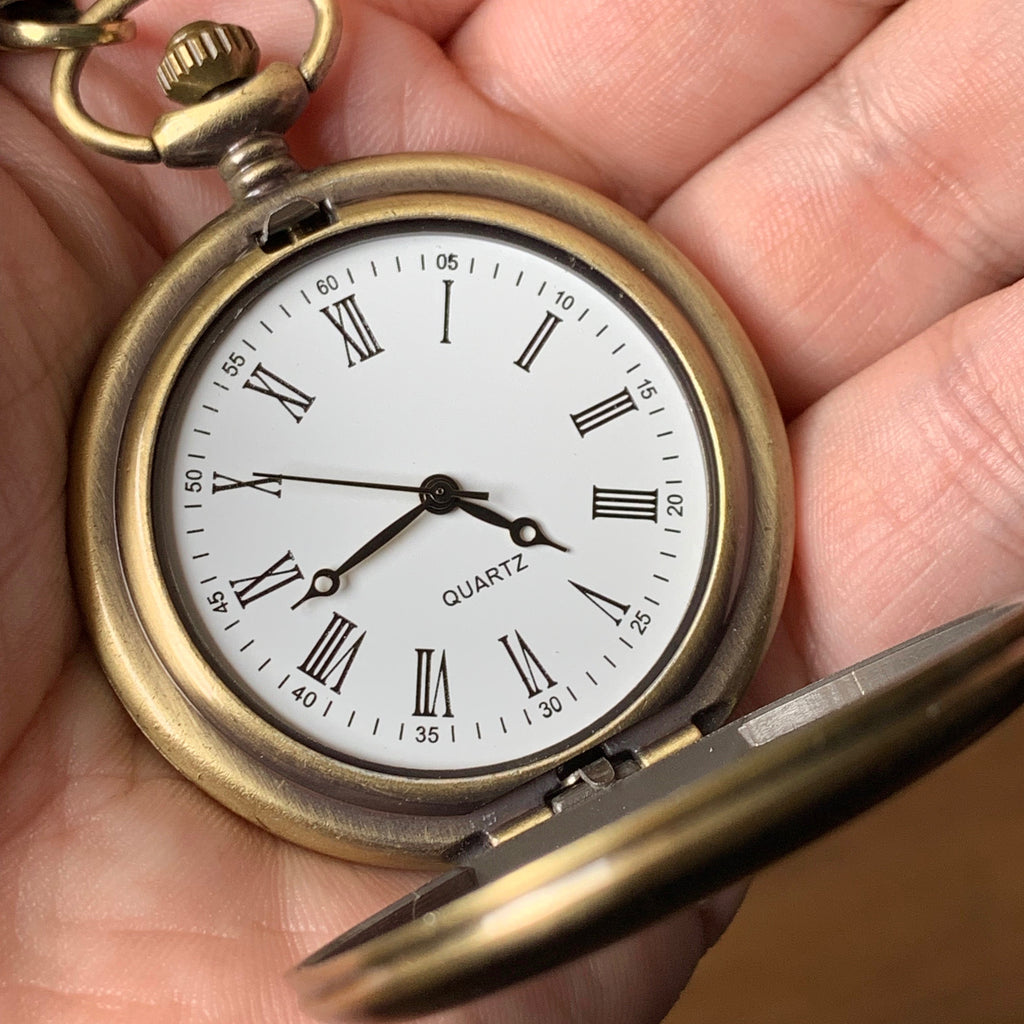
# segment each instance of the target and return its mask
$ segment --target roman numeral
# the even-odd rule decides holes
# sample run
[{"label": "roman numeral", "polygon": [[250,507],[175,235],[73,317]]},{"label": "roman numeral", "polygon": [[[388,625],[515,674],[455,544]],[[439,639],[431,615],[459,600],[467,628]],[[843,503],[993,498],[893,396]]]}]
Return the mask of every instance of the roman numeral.
[{"label": "roman numeral", "polygon": [[435,649],[416,649],[417,661],[415,702],[414,717],[437,717],[437,709],[439,698],[443,693],[444,705],[443,718],[454,718],[451,708],[448,673],[446,658],[446,651],[442,650],[435,683],[431,684],[432,657]]},{"label": "roman numeral", "polygon": [[593,486],[592,518],[628,519],[657,521],[658,491],[645,491],[605,488]]},{"label": "roman numeral", "polygon": [[310,396],[259,363],[244,383],[242,387],[275,398],[296,422],[300,422],[315,400],[315,396]]},{"label": "roman numeral", "polygon": [[218,472],[214,470],[213,475],[212,492],[216,494],[223,491],[247,488],[280,498],[281,496],[282,479],[280,475],[263,474],[257,473],[252,480],[239,480]]},{"label": "roman numeral", "polygon": [[537,697],[542,692],[534,671],[534,667],[547,683],[547,689],[557,685],[557,681],[553,679],[524,640],[518,631],[515,631],[515,639],[519,649],[519,655],[514,651],[507,634],[499,638],[499,642],[503,645],[527,691],[529,698]]},{"label": "roman numeral", "polygon": [[534,361],[552,335],[555,328],[562,320],[551,312],[547,312],[543,321],[522,353],[514,364],[528,373]]},{"label": "roman numeral", "polygon": [[624,617],[629,611],[630,606],[619,602],[569,579],[570,584],[604,614],[608,616],[616,625],[620,625]]},{"label": "roman numeral", "polygon": [[627,413],[638,409],[634,400],[627,387],[621,391],[598,403],[582,411],[571,416],[573,422],[581,437]]},{"label": "roman numeral", "polygon": [[352,367],[382,353],[382,349],[352,294],[320,309],[321,313],[326,317],[342,336],[348,367]]},{"label": "roman numeral", "polygon": [[450,326],[451,300],[452,288],[454,283],[453,279],[443,279],[444,291],[443,335],[440,344],[451,344],[449,332]]},{"label": "roman numeral", "polygon": [[243,608],[257,600],[295,581],[304,578],[290,550],[268,568],[255,576],[228,581],[236,597]]},{"label": "roman numeral", "polygon": [[365,637],[365,630],[352,640],[349,646],[345,646],[351,633],[357,628],[356,624],[334,611],[330,621],[302,663],[298,667],[303,673],[325,686],[329,685],[332,676],[337,675],[337,679],[330,687],[331,691],[338,694]]}]

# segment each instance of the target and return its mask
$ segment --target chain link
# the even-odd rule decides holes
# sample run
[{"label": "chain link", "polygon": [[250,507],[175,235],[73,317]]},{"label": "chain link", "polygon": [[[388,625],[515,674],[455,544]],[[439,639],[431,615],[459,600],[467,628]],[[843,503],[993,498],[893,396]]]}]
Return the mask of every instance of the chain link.
[{"label": "chain link", "polygon": [[0,0],[0,51],[14,51],[86,49],[96,46],[130,41],[135,35],[134,23],[127,20],[112,20],[89,24],[80,21],[80,13],[70,0]]}]

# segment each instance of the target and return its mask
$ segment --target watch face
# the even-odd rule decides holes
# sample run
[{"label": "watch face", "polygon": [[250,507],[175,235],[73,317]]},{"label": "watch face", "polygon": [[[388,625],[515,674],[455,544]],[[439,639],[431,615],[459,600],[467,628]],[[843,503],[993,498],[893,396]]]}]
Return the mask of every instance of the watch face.
[{"label": "watch face", "polygon": [[606,724],[646,697],[700,613],[719,548],[721,481],[701,384],[657,322],[605,272],[546,237],[472,220],[411,217],[361,225],[283,259],[220,310],[185,363],[167,399],[153,460],[151,511],[160,566],[178,614],[197,648],[243,702],[290,737],[343,762],[399,775],[478,775],[592,740]]}]

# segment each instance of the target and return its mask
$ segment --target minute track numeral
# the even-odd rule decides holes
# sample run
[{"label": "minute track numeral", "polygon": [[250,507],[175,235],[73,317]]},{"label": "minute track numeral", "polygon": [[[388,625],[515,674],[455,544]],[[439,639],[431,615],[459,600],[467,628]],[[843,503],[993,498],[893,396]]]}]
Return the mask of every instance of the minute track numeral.
[{"label": "minute track numeral", "polygon": [[244,383],[243,388],[272,397],[288,412],[295,422],[300,422],[313,404],[315,398],[268,369],[260,362]]},{"label": "minute track numeral", "polygon": [[572,420],[581,437],[614,420],[627,413],[637,410],[637,406],[627,386],[619,392],[586,409],[571,415]]},{"label": "minute track numeral", "polygon": [[[365,630],[352,640],[348,647],[344,646],[353,632],[358,628],[356,624],[335,611],[330,621],[298,669],[309,677],[330,688],[333,693],[338,695],[366,635]],[[331,678],[337,674],[336,680],[331,685]]]},{"label": "minute track numeral", "polygon": [[551,336],[558,324],[562,323],[562,319],[549,311],[526,347],[514,364],[526,372],[530,372],[532,365]]},{"label": "minute track numeral", "polygon": [[499,638],[499,642],[504,647],[528,693],[528,697],[533,698],[539,696],[542,690],[534,670],[546,681],[546,689],[556,686],[557,682],[547,671],[518,631],[514,631],[515,640],[519,650],[518,656],[514,649],[507,634]]},{"label": "minute track numeral", "polygon": [[414,717],[429,718],[438,717],[438,700],[443,696],[444,711],[442,717],[453,718],[450,695],[446,651],[442,649],[436,675],[436,680],[432,681],[432,662],[435,649],[416,649],[417,660]]},{"label": "minute track numeral", "polygon": [[592,503],[592,519],[602,518],[642,520],[657,522],[658,498],[658,490],[649,491],[609,488],[600,488],[594,485]]},{"label": "minute track numeral", "polygon": [[319,310],[323,314],[342,336],[348,368],[351,368],[384,352],[357,303],[355,294],[351,294]]},{"label": "minute track numeral", "polygon": [[253,479],[243,480],[236,479],[214,470],[212,481],[212,493],[216,494],[223,491],[243,489],[251,489],[280,498],[282,491],[282,477],[277,475],[255,473]]},{"label": "minute track numeral", "polygon": [[229,585],[243,609],[255,601],[295,581],[303,578],[303,574],[294,559],[292,552],[288,551],[264,571],[254,576],[229,581]]}]

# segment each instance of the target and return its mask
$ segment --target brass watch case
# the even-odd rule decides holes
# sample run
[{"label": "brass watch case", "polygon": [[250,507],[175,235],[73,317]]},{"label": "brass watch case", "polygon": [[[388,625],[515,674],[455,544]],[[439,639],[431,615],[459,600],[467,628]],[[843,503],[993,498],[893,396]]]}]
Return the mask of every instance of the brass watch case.
[{"label": "brass watch case", "polygon": [[[723,722],[765,653],[780,608],[792,550],[792,494],[785,433],[767,381],[739,326],[706,281],[667,243],[636,219],[591,191],[550,176],[486,159],[417,155],[366,159],[295,176],[268,196],[237,204],[187,243],[160,272],[125,317],[97,364],[79,420],[70,488],[72,554],[83,607],[102,663],[123,703],[150,740],[178,769],[226,806],[280,835],[323,852],[377,863],[436,863],[454,844],[494,823],[488,804],[658,712],[662,731],[685,728],[696,715],[703,729]],[[621,288],[662,331],[689,374],[710,431],[713,469],[719,485],[716,528],[705,593],[684,639],[654,683],[591,735],[560,751],[508,769],[462,778],[418,778],[346,764],[309,748],[274,728],[219,679],[182,623],[167,587],[156,550],[150,492],[159,423],[182,365],[226,306],[255,281],[303,249],[361,227],[402,217],[470,220],[536,237],[577,255]],[[329,212],[331,224],[268,253],[256,244],[297,202]]]}]

